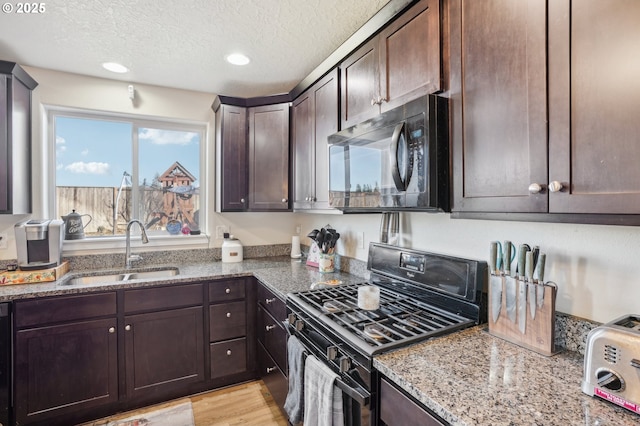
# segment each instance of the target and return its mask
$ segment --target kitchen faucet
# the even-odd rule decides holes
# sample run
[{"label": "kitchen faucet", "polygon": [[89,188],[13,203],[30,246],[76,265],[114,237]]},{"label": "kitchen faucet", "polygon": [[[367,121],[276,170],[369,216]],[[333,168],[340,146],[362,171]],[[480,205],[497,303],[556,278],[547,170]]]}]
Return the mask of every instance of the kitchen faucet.
[{"label": "kitchen faucet", "polygon": [[142,243],[145,244],[149,242],[143,223],[137,219],[133,219],[128,222],[126,229],[126,237],[125,242],[126,246],[125,253],[125,267],[130,269],[132,261],[138,261],[142,260],[142,257],[138,255],[131,255],[131,242],[130,231],[131,227],[134,223],[138,223],[141,230],[141,235]]}]

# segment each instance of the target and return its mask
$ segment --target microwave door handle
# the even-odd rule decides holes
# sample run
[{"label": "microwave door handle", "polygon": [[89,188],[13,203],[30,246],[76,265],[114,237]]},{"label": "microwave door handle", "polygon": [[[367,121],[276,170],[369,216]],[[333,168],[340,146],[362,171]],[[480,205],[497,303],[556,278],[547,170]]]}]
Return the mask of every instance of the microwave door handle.
[{"label": "microwave door handle", "polygon": [[[400,173],[398,162],[398,153],[399,141],[403,134],[404,122],[397,124],[394,130],[389,151],[389,158],[390,160],[392,177],[396,188],[399,191],[406,191],[406,183],[404,182]],[[404,167],[407,167],[406,163]]]}]

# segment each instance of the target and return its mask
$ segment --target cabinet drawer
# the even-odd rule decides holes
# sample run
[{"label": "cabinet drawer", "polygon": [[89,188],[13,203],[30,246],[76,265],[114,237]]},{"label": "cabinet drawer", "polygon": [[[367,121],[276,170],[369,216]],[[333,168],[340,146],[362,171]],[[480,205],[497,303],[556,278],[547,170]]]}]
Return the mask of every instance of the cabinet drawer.
[{"label": "cabinet drawer", "polygon": [[280,321],[284,321],[286,318],[286,308],[285,303],[272,292],[263,285],[265,284],[260,284],[258,288],[258,303],[262,305],[272,316]]},{"label": "cabinet drawer", "polygon": [[287,367],[287,333],[280,323],[275,319],[265,310],[259,305],[258,312],[258,328],[257,333],[259,342],[264,346],[267,351],[280,368],[281,370],[286,371]]},{"label": "cabinet drawer", "polygon": [[288,392],[288,382],[287,377],[276,364],[262,345],[258,343],[258,354],[259,376],[263,381],[279,407],[282,409]]},{"label": "cabinet drawer", "polygon": [[244,299],[245,297],[245,279],[238,279],[236,280],[229,280],[217,281],[209,284],[209,303],[215,303],[231,300]]},{"label": "cabinet drawer", "polygon": [[178,308],[199,305],[203,304],[202,284],[192,284],[190,285],[178,285],[140,289],[126,290],[124,293],[124,309],[125,313],[141,312],[143,311]]},{"label": "cabinet drawer", "polygon": [[247,371],[247,345],[246,338],[240,338],[231,340],[210,344],[211,368],[211,378],[218,378],[240,373]]},{"label": "cabinet drawer", "polygon": [[217,305],[212,305],[209,307],[210,317],[210,341],[218,341],[232,338],[241,337],[246,335],[246,305],[244,301],[240,301]]},{"label": "cabinet drawer", "polygon": [[17,328],[21,328],[43,324],[79,320],[114,315],[116,314],[116,292],[110,292],[108,293],[80,295],[74,296],[52,297],[41,298],[36,300],[20,301],[15,302],[15,321]]},{"label": "cabinet drawer", "polygon": [[387,426],[418,424],[426,426],[441,426],[445,424],[431,414],[385,380],[381,378],[380,397],[380,418]]}]

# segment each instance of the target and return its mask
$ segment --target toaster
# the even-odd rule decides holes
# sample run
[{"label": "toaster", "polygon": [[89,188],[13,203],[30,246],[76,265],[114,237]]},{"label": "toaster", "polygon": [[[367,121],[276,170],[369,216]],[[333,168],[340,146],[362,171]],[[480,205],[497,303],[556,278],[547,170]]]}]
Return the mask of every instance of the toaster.
[{"label": "toaster", "polygon": [[610,322],[597,327],[589,332],[585,351],[583,379],[581,386],[583,392],[589,395],[602,398],[636,413],[640,415],[640,315],[626,315]]}]

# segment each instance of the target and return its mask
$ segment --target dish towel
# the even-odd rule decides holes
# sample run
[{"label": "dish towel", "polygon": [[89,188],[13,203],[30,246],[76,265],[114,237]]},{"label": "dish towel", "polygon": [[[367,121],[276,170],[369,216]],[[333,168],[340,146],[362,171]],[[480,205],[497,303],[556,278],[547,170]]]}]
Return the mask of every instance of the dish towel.
[{"label": "dish towel", "polygon": [[288,393],[285,400],[284,409],[288,416],[289,420],[292,425],[296,425],[302,421],[304,412],[304,401],[303,397],[304,393],[304,348],[297,337],[290,336],[287,343],[288,365],[289,369],[288,384]]},{"label": "dish towel", "polygon": [[312,355],[308,355],[305,362],[304,385],[304,426],[344,426],[344,416],[342,395],[342,391],[334,385],[335,380],[338,376],[327,366]]}]

